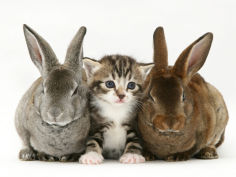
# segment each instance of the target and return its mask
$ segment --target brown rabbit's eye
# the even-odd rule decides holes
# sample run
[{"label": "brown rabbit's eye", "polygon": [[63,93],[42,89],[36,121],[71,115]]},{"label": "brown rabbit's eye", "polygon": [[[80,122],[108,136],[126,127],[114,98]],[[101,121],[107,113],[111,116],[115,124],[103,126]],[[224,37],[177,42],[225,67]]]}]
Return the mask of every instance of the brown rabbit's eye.
[{"label": "brown rabbit's eye", "polygon": [[186,97],[184,92],[183,91],[182,97],[182,101],[185,101]]},{"label": "brown rabbit's eye", "polygon": [[72,96],[77,95],[78,91],[78,87],[77,86],[72,95]]},{"label": "brown rabbit's eye", "polygon": [[154,103],[155,101],[153,97],[152,97],[150,93],[149,92],[149,97]]}]

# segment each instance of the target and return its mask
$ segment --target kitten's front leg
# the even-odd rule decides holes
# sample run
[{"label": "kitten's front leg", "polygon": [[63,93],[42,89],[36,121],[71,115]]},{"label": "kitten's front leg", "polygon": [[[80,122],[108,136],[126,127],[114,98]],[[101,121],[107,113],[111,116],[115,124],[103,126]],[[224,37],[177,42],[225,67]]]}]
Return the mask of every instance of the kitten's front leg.
[{"label": "kitten's front leg", "polygon": [[89,137],[89,139],[86,144],[86,153],[80,157],[79,162],[83,164],[98,164],[102,163],[104,159],[102,155],[103,138],[103,134],[102,132],[98,132],[93,135]]},{"label": "kitten's front leg", "polygon": [[127,133],[127,137],[126,146],[124,152],[124,153],[120,158],[120,162],[123,163],[141,163],[145,162],[145,158],[142,155],[143,148],[142,148],[139,137],[137,136],[135,131],[133,130],[128,130]]}]

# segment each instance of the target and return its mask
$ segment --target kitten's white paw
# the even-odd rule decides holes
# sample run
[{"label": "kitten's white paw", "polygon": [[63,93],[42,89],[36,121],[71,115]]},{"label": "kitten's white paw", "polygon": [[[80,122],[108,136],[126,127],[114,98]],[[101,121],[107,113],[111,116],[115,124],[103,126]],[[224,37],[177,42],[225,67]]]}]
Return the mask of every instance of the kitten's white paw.
[{"label": "kitten's white paw", "polygon": [[86,164],[100,164],[102,163],[104,159],[102,155],[96,152],[89,152],[85,154],[80,157],[79,162],[79,163]]},{"label": "kitten's white paw", "polygon": [[143,163],[145,162],[145,158],[141,155],[132,153],[127,153],[123,154],[120,158],[120,162],[123,163],[130,164],[139,163]]}]

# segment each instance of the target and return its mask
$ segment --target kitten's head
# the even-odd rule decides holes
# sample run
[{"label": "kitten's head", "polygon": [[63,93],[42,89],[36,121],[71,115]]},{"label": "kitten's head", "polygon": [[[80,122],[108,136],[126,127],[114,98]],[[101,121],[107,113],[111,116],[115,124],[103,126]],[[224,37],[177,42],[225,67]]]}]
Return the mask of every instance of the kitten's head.
[{"label": "kitten's head", "polygon": [[105,56],[99,61],[87,58],[83,58],[84,67],[87,75],[88,81],[89,86],[93,95],[97,98],[101,100],[110,104],[118,106],[126,104],[131,104],[135,102],[142,94],[142,89],[144,81],[148,73],[153,66],[153,64],[146,64],[138,63],[133,59],[131,57],[118,55],[113,55],[109,56]]}]

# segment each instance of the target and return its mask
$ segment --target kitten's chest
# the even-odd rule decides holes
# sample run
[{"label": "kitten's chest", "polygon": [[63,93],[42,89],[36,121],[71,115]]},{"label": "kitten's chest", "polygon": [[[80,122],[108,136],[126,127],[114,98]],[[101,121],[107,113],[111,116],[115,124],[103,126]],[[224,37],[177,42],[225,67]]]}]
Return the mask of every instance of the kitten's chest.
[{"label": "kitten's chest", "polygon": [[103,135],[104,139],[103,147],[104,155],[107,158],[111,158],[115,159],[119,158],[122,154],[124,150],[126,141],[126,137],[127,133],[125,128],[122,124],[129,122],[130,118],[129,110],[127,110],[127,107],[119,107],[113,108],[115,107],[112,107],[105,109],[100,112],[106,121],[111,122],[111,126],[105,131]]},{"label": "kitten's chest", "polygon": [[130,107],[128,106],[124,106],[116,107],[104,105],[99,111],[99,113],[105,120],[106,121],[114,122],[117,126],[119,125],[123,125],[121,124],[124,123],[128,121],[129,121],[130,117]]},{"label": "kitten's chest", "polygon": [[127,132],[125,126],[123,125],[131,122],[132,118],[132,107],[130,104],[126,104],[118,106],[115,106],[111,105],[99,100],[98,99],[95,105],[98,109],[98,113],[99,117],[95,116],[96,122],[104,124],[109,123],[110,126],[107,128],[103,134],[103,154],[105,158],[107,158],[118,159],[122,154],[124,150],[126,142]]},{"label": "kitten's chest", "polygon": [[101,110],[102,115],[105,119],[106,121],[111,122],[111,126],[104,132],[104,148],[111,149],[120,149],[124,148],[124,145],[126,141],[126,131],[124,126],[122,125],[125,123],[129,121],[129,114],[128,110],[124,107],[115,107],[117,108],[112,107]]},{"label": "kitten's chest", "polygon": [[104,139],[103,148],[105,153],[108,158],[117,158],[121,155],[124,150],[126,141],[126,137],[127,133],[125,129],[122,125],[117,123],[113,123],[113,126],[108,129],[107,130],[104,134],[103,133]]}]

